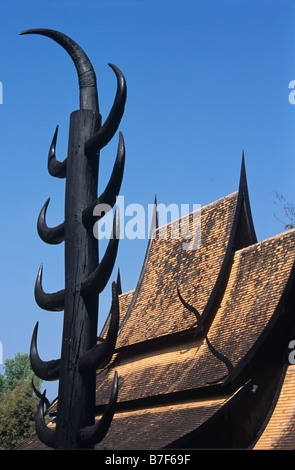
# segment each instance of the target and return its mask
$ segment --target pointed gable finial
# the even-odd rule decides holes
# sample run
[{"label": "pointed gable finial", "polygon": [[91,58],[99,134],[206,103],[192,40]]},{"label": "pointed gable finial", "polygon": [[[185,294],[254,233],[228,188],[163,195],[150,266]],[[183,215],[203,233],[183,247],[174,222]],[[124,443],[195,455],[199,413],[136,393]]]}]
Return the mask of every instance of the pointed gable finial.
[{"label": "pointed gable finial", "polygon": [[[156,231],[158,228],[158,222],[157,203],[157,196],[155,195],[154,203],[152,206],[152,210],[150,226],[149,239],[157,238],[156,237]],[[150,218],[150,213],[149,216]]]},{"label": "pointed gable finial", "polygon": [[251,211],[247,180],[246,171],[245,159],[244,148],[242,152],[242,157],[240,174],[239,189],[238,194],[239,192],[238,198],[239,200],[237,205],[241,207],[244,206],[246,213],[247,224],[249,229],[249,233],[251,233],[252,243],[256,243],[257,239],[256,235]]},{"label": "pointed gable finial", "polygon": [[239,189],[241,192],[245,192],[245,189],[247,192],[247,183],[246,172],[245,161],[244,148],[242,151],[242,158],[240,174],[240,178]]},{"label": "pointed gable finial", "polygon": [[121,281],[120,270],[118,267],[117,282],[117,287],[118,295],[121,295],[122,293],[122,286]]},{"label": "pointed gable finial", "polygon": [[155,227],[157,230],[159,226],[158,219],[157,204],[157,196],[155,193],[154,205],[155,221]]}]

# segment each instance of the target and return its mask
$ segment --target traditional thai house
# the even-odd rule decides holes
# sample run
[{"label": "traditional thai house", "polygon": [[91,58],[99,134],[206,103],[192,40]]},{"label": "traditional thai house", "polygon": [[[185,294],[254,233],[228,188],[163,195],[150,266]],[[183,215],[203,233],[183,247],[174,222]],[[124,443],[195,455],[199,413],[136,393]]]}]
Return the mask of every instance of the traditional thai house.
[{"label": "traditional thai house", "polygon": [[[134,290],[120,295],[120,328],[112,361],[103,369],[96,372],[96,412],[98,420],[108,402],[115,370],[119,378],[119,391],[115,415],[107,435],[95,448],[115,450],[200,449],[295,449],[295,365],[290,363],[290,341],[295,338],[295,230],[291,230],[260,242],[256,238],[251,212],[243,158],[238,191],[202,208],[201,213],[201,244],[196,250],[183,250],[183,238],[172,236],[181,220],[168,224],[168,238],[164,239],[159,236],[159,226],[149,241],[140,277]],[[36,437],[32,437],[20,448],[25,449],[47,449]],[[54,420],[56,409],[54,403],[47,411]],[[108,328],[108,318],[100,336],[104,337]],[[188,220],[192,223],[193,214],[188,214]]]}]

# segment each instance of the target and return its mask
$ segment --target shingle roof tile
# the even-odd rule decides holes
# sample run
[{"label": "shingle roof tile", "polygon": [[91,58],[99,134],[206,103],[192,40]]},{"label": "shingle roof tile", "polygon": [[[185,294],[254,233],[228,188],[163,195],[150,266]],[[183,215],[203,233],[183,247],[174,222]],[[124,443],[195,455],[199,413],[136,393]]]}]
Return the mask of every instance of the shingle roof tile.
[{"label": "shingle roof tile", "polygon": [[[194,301],[198,310],[202,312],[212,292],[224,260],[231,232],[237,201],[238,193],[236,192],[214,203],[204,207],[201,212],[201,246],[195,250],[183,250],[182,244],[183,240],[180,236],[176,239],[170,238],[170,224],[168,228],[169,239],[153,239],[142,280],[135,293],[132,308],[127,314],[127,320],[117,340],[117,347],[125,346],[191,328],[197,323],[194,315],[184,309],[178,298],[177,287],[185,298],[187,302]],[[189,220],[192,224],[192,213]]]}]

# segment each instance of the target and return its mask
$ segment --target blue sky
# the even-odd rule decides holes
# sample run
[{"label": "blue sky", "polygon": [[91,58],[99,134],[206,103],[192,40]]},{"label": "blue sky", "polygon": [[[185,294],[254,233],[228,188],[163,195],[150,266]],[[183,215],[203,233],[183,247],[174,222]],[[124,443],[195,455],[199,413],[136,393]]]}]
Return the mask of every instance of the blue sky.
[{"label": "blue sky", "polygon": [[[116,78],[107,63],[115,63],[123,72],[127,81],[127,102],[120,128],[124,136],[126,148],[125,174],[121,191],[126,203],[152,204],[157,193],[158,202],[205,205],[235,191],[238,185],[242,153],[244,148],[251,206],[258,239],[262,240],[285,230],[282,207],[276,203],[276,191],[283,194],[287,201],[295,202],[294,185],[295,161],[295,105],[290,104],[288,83],[295,78],[295,1],[208,0],[68,1],[2,1],[1,6],[0,48],[1,52],[0,80],[3,86],[3,102],[0,106],[1,139],[0,150],[2,165],[0,190],[2,229],[0,233],[1,267],[0,273],[1,287],[0,340],[3,347],[3,360],[28,351],[34,324],[39,321],[38,351],[44,360],[58,358],[60,353],[63,313],[51,313],[39,309],[35,302],[33,292],[36,275],[40,264],[44,264],[43,285],[47,292],[63,289],[63,246],[47,246],[39,238],[36,231],[36,222],[40,210],[47,198],[51,198],[47,219],[50,226],[63,222],[65,182],[50,176],[47,171],[47,154],[56,125],[60,125],[56,153],[61,161],[66,157],[70,113],[78,108],[78,87],[76,71],[71,60],[64,50],[50,39],[36,35],[18,36],[22,30],[41,27],[59,30],[71,37],[83,48],[92,62],[97,76],[100,110],[103,120],[107,117],[116,89]],[[123,291],[136,287],[146,249],[147,240],[121,240],[115,271],[120,267]],[[99,188],[103,189],[113,165],[118,139],[118,134],[101,153]],[[101,326],[109,309],[109,292],[105,292],[100,303],[99,322]]]}]

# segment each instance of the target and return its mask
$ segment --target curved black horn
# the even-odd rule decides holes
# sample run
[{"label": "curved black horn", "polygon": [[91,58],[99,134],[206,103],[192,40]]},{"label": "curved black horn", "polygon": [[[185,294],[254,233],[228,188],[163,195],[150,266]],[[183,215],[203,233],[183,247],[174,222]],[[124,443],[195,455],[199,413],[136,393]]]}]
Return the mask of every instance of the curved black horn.
[{"label": "curved black horn", "polygon": [[36,280],[35,287],[35,300],[39,307],[45,310],[52,311],[60,311],[64,309],[65,289],[57,292],[48,294],[43,291],[42,284],[42,279],[43,267],[41,263]]},{"label": "curved black horn", "polygon": [[93,212],[95,207],[101,204],[108,205],[110,209],[114,206],[117,197],[122,183],[125,161],[125,148],[123,136],[121,132],[119,134],[119,141],[116,159],[114,165],[112,173],[108,183],[105,189],[101,195],[91,204],[83,210],[82,217],[83,222],[86,227],[93,226],[95,221],[97,221],[103,216],[101,215],[95,216]]},{"label": "curved black horn", "polygon": [[107,335],[106,336],[102,343],[96,345],[90,350],[85,353],[79,360],[79,371],[83,372],[90,369],[94,370],[103,368],[110,361],[114,351],[118,333],[119,323],[119,310],[118,287],[114,281],[112,284],[112,303],[110,317],[110,322]]},{"label": "curved black horn", "polygon": [[49,228],[46,223],[46,215],[47,209],[50,199],[49,197],[43,206],[40,212],[37,223],[37,230],[40,237],[45,243],[52,244],[58,244],[64,241],[65,235],[65,224],[63,223],[53,228]]},{"label": "curved black horn", "polygon": [[96,81],[96,76],[90,60],[80,46],[70,38],[61,32],[49,29],[41,28],[36,28],[23,31],[19,35],[28,34],[37,34],[49,37],[63,47],[68,53],[73,61],[77,71],[79,80],[80,96],[80,109],[90,109],[98,112],[98,101]]},{"label": "curved black horn", "polygon": [[87,141],[85,145],[85,152],[88,156],[92,155],[96,153],[105,146],[109,142],[116,132],[123,114],[126,100],[127,92],[126,82],[125,78],[123,74],[118,67],[112,64],[108,64],[112,69],[115,73],[117,78],[117,90],[114,102],[110,112],[105,122],[102,127],[98,130],[96,134]]},{"label": "curved black horn", "polygon": [[115,373],[110,400],[100,420],[93,425],[85,427],[80,430],[80,440],[83,446],[88,446],[95,445],[100,442],[106,435],[109,429],[115,412],[115,408],[117,400],[118,392],[118,375],[116,371]]},{"label": "curved black horn", "polygon": [[41,441],[42,442],[46,445],[52,448],[54,447],[55,441],[56,432],[55,429],[53,429],[47,426],[44,419],[44,409],[45,395],[46,391],[44,391],[42,395],[41,399],[39,403],[38,408],[35,419],[35,427],[37,435]]},{"label": "curved black horn", "polygon": [[49,174],[52,176],[59,178],[65,178],[66,176],[66,172],[67,158],[62,162],[58,161],[56,158],[56,149],[55,151],[56,145],[58,129],[58,126],[57,126],[51,143],[48,155],[48,165],[47,163]]},{"label": "curved black horn", "polygon": [[37,322],[33,331],[33,333],[30,348],[30,360],[32,369],[36,376],[42,379],[42,380],[51,381],[57,380],[59,377],[60,364],[60,360],[42,361],[39,356],[37,346],[37,342],[38,322]]},{"label": "curved black horn", "polygon": [[109,242],[105,253],[101,261],[98,265],[96,269],[89,275],[88,279],[83,282],[81,286],[81,294],[84,298],[88,294],[92,292],[101,293],[105,287],[109,279],[113,269],[116,258],[118,248],[119,240],[119,208],[117,205],[114,219],[113,226],[113,230],[112,237]]},{"label": "curved black horn", "polygon": [[[34,392],[39,399],[41,399],[43,395],[35,386],[33,379],[32,378],[31,384]],[[46,410],[50,407],[50,403],[46,396],[43,397]]]}]

